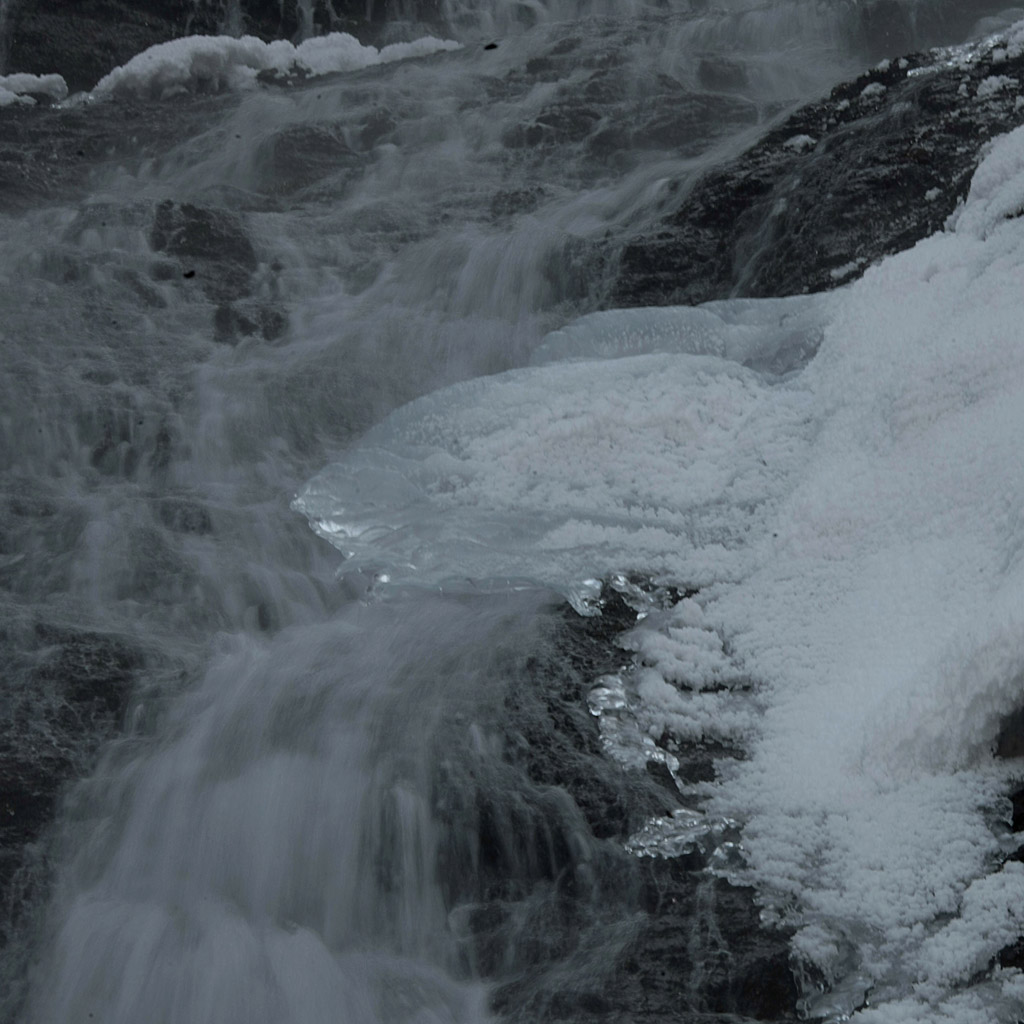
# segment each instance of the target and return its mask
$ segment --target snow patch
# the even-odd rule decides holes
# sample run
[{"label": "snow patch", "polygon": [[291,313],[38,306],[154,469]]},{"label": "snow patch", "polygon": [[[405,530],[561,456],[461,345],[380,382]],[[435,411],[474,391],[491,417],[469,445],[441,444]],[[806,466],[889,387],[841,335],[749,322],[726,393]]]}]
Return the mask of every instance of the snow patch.
[{"label": "snow patch", "polygon": [[283,39],[266,43],[256,37],[191,36],[156,45],[139,54],[101,79],[93,91],[94,96],[138,96],[161,99],[184,93],[215,92],[254,87],[259,72],[274,71],[284,74],[315,75],[359,70],[374,65],[461,48],[457,42],[426,37],[410,43],[396,43],[380,49],[364,45],[347,33],[331,33],[295,45]]},{"label": "snow patch", "polygon": [[813,137],[805,134],[800,134],[790,138],[784,143],[784,147],[794,152],[801,153],[814,148],[816,141]]},{"label": "snow patch", "polygon": [[19,73],[0,77],[0,107],[16,104],[31,105],[35,104],[34,94],[48,97],[54,102],[59,102],[67,97],[68,91],[65,79],[59,74],[39,75]]},{"label": "snow patch", "polygon": [[1014,79],[1010,77],[1002,75],[987,77],[979,83],[976,93],[976,99],[985,99],[997,94],[1002,91],[1008,89],[1016,89],[1019,83]]}]

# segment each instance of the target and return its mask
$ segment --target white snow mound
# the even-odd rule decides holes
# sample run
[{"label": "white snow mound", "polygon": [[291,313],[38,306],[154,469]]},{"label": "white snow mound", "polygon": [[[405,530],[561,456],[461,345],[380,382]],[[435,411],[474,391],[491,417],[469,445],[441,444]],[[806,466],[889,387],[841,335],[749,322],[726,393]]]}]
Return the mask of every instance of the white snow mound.
[{"label": "white snow mound", "polygon": [[156,45],[142,52],[101,79],[93,91],[94,96],[135,96],[161,99],[184,93],[225,91],[252,87],[261,71],[276,71],[283,74],[316,75],[359,70],[371,66],[460,48],[457,42],[426,37],[409,43],[396,43],[380,49],[362,44],[348,33],[333,33],[309,39],[297,45],[282,39],[267,43],[255,37],[191,36]]}]

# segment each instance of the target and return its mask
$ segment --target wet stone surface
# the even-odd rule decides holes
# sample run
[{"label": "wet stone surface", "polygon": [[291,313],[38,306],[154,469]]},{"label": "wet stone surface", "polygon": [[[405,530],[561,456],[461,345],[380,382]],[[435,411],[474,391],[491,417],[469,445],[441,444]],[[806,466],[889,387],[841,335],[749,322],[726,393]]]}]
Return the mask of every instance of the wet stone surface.
[{"label": "wet stone surface", "polygon": [[[460,940],[467,967],[495,982],[493,1006],[506,1020],[520,1022],[651,1022],[721,1020],[793,1021],[798,994],[790,967],[787,933],[762,929],[753,893],[707,874],[702,856],[639,857],[626,853],[625,840],[651,818],[683,807],[679,791],[668,774],[624,769],[605,756],[597,720],[588,710],[585,697],[597,675],[622,669],[629,657],[616,639],[636,622],[636,611],[612,593],[599,616],[583,619],[567,608],[556,616],[549,647],[525,659],[503,702],[501,717],[488,728],[487,756],[464,763],[450,761],[437,784],[439,814],[452,841],[442,860],[442,877],[448,879],[452,927]],[[475,791],[476,801],[452,807],[445,794]],[[711,749],[700,749],[692,757],[710,771]]]},{"label": "wet stone surface", "polygon": [[0,949],[19,925],[22,906],[30,903],[40,879],[36,845],[54,817],[57,802],[65,786],[85,774],[101,745],[119,731],[135,683],[146,662],[144,655],[122,637],[39,621],[32,628],[9,628],[0,633],[0,647],[5,663],[4,708],[0,730],[0,888],[4,912],[0,916]]},{"label": "wet stone surface", "polygon": [[25,107],[15,103],[0,110],[0,211],[14,212],[34,206],[40,199],[73,199],[88,193],[89,187],[113,165],[132,169],[163,152],[178,139],[186,137],[208,119],[211,111],[230,101],[229,97],[207,97],[185,104],[159,101],[144,103],[128,99],[112,104],[88,105],[66,108]]},{"label": "wet stone surface", "polygon": [[174,281],[181,287],[196,287],[215,305],[212,315],[212,338],[217,343],[235,345],[244,338],[255,337],[268,341],[280,339],[287,329],[287,316],[276,306],[254,298],[255,276],[260,264],[242,218],[227,211],[165,200],[155,208],[149,241],[154,253],[171,258],[170,262],[160,261],[153,264],[150,274],[158,281]]},{"label": "wet stone surface", "polygon": [[230,300],[246,295],[249,291],[250,279],[257,266],[255,251],[239,219],[226,211],[207,209],[188,203],[177,204],[168,200],[157,205],[149,241],[154,251],[177,258],[183,268],[182,273],[195,278],[210,298]]},{"label": "wet stone surface", "polygon": [[[985,141],[1024,122],[1024,106],[1019,102],[1024,56],[1006,60],[991,45],[953,59],[944,51],[913,55],[890,62],[834,89],[828,99],[802,107],[736,160],[689,183],[680,180],[670,184],[674,210],[659,221],[645,225],[623,251],[606,306],[693,304],[734,296],[778,296],[826,290],[859,276],[870,264],[939,230],[966,193]],[[993,90],[983,82],[1000,75],[1015,83]]]}]

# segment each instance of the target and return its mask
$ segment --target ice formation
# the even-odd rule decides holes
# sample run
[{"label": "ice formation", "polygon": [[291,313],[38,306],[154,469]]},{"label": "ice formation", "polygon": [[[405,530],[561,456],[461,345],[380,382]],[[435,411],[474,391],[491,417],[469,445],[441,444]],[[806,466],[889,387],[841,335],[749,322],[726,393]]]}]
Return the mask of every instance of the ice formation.
[{"label": "ice formation", "polygon": [[[407,405],[309,484],[294,503],[358,570],[380,569],[436,586],[449,578],[525,575],[567,588],[575,579],[629,567],[696,588],[698,593],[634,632],[643,729],[741,739],[750,755],[702,792],[708,814],[740,823],[747,860],[737,876],[757,886],[767,909],[798,927],[795,948],[840,989],[873,990],[865,1022],[992,1022],[1021,1006],[1021,972],[1002,969],[966,992],[957,991],[1021,930],[1024,872],[1000,861],[1007,851],[1003,792],[1020,765],[994,760],[991,750],[1002,719],[1024,703],[1024,331],[1019,314],[1024,264],[1024,128],[992,143],[963,206],[944,231],[869,270],[861,280],[830,294],[793,301],[726,303],[695,310],[619,311],[586,318],[549,338],[534,367],[460,385]],[[800,372],[770,373],[779,348],[808,353],[819,350]],[[732,692],[740,678],[754,695]]]},{"label": "ice formation", "polygon": [[23,73],[0,76],[0,107],[16,104],[33,105],[37,102],[33,96],[45,96],[55,102],[59,102],[68,96],[68,88],[64,78],[57,74],[39,75]]},{"label": "ice formation", "polygon": [[288,75],[308,76],[358,70],[375,65],[459,48],[459,43],[427,37],[411,42],[391,44],[380,49],[362,44],[350,34],[337,32],[309,39],[297,45],[283,39],[267,43],[255,37],[189,36],[153,46],[107,74],[92,91],[95,96],[141,96],[165,98],[184,93],[221,91],[251,87],[260,72],[273,71]]}]

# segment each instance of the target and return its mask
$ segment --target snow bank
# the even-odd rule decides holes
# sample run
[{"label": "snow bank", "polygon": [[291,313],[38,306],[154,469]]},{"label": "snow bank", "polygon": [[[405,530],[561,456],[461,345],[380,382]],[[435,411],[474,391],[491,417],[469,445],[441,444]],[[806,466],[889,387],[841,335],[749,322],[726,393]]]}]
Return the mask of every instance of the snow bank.
[{"label": "snow bank", "polygon": [[37,95],[46,96],[55,102],[59,102],[68,96],[68,89],[64,78],[58,74],[40,75],[18,73],[0,77],[0,107],[16,104],[33,105],[37,102],[33,97]]},{"label": "snow bank", "polygon": [[[769,913],[798,927],[796,948],[842,991],[874,990],[865,1021],[1010,1021],[1020,1009],[1024,983],[1018,970],[999,971],[967,992],[957,991],[1023,928],[1024,870],[1000,864],[1008,839],[999,835],[1008,776],[1024,768],[995,761],[990,753],[1003,717],[1024,704],[1024,350],[1020,286],[1024,270],[1024,128],[992,144],[963,207],[946,231],[879,265],[844,290],[794,301],[719,303],[701,309],[619,311],[586,318],[547,339],[535,367],[450,388],[400,410],[306,487],[295,503],[318,532],[348,554],[351,566],[437,583],[456,576],[527,575],[571,590],[581,577],[635,568],[700,588],[700,592],[631,637],[640,667],[629,686],[639,722],[648,732],[741,739],[750,755],[702,791],[709,812],[742,822],[746,858],[739,879],[757,885]],[[812,347],[821,346],[805,369],[782,377],[758,371],[781,346]]]},{"label": "snow bank", "polygon": [[426,37],[413,42],[392,44],[381,49],[364,45],[346,32],[310,38],[297,46],[283,39],[266,43],[255,37],[191,36],[156,45],[139,54],[101,79],[93,91],[94,96],[167,98],[181,93],[214,92],[252,87],[259,72],[271,71],[302,76],[357,70],[374,65],[460,48],[457,42]]}]

